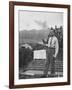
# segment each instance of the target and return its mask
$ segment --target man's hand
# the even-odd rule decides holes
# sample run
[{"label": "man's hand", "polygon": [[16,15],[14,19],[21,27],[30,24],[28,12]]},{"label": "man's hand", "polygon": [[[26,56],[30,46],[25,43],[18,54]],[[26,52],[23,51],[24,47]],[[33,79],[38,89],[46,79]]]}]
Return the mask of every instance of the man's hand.
[{"label": "man's hand", "polygon": [[52,56],[56,58],[56,55],[55,54]]}]

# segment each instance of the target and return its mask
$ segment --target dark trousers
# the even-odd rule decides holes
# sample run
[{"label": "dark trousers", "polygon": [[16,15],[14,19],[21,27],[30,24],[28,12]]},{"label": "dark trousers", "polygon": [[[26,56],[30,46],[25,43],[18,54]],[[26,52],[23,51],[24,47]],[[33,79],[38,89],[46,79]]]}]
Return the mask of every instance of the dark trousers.
[{"label": "dark trousers", "polygon": [[46,55],[47,58],[44,70],[44,76],[47,76],[48,74],[49,67],[51,67],[50,71],[51,69],[51,75],[55,73],[55,58],[53,56],[54,52],[55,54],[55,49],[53,48],[48,48],[46,51],[46,53],[47,57]]}]

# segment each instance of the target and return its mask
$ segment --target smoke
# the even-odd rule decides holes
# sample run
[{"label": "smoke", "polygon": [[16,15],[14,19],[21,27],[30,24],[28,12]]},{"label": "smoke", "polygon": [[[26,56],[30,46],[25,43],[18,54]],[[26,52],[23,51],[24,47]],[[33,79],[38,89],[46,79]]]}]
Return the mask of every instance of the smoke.
[{"label": "smoke", "polygon": [[41,29],[47,29],[47,22],[45,21],[43,22],[35,20],[35,23],[40,26],[43,28]]}]

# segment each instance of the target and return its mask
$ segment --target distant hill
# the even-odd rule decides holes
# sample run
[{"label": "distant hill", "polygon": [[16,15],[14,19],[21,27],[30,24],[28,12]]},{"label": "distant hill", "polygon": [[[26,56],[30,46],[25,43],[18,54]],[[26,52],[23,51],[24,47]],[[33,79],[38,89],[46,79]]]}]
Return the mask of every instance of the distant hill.
[{"label": "distant hill", "polygon": [[41,42],[42,39],[47,38],[48,35],[50,31],[50,29],[44,30],[40,29],[42,30],[31,29],[33,30],[28,30],[30,31],[26,30],[19,31],[19,43],[31,42],[35,42],[33,43],[37,42]]}]

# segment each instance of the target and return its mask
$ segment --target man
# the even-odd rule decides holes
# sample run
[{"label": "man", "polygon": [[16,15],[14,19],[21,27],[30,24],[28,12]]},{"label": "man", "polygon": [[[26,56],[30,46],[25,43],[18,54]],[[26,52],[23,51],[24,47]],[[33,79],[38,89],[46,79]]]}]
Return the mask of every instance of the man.
[{"label": "man", "polygon": [[54,31],[51,31],[48,38],[49,38],[48,42],[49,43],[45,44],[48,48],[46,51],[47,55],[47,58],[44,71],[44,76],[47,77],[48,75],[48,71],[50,64],[51,66],[51,72],[50,76],[54,76],[55,74],[55,60],[57,56],[59,48],[58,40],[54,33]]}]

